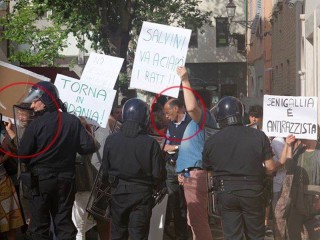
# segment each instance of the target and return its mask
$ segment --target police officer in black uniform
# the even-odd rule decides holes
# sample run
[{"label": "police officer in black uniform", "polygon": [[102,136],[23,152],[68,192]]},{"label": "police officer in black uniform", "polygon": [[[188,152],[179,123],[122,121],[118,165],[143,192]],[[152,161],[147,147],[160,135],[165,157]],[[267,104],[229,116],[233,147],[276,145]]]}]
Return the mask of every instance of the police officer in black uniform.
[{"label": "police officer in black uniform", "polygon": [[216,118],[221,129],[219,132],[209,138],[205,144],[203,155],[203,159],[206,164],[212,167],[215,183],[215,188],[217,192],[217,201],[219,212],[221,216],[222,226],[225,240],[241,240],[245,234],[247,240],[263,240],[265,235],[264,222],[264,211],[265,207],[264,192],[264,182],[266,177],[266,173],[271,173],[276,168],[272,159],[273,153],[268,138],[263,132],[243,125],[243,116],[244,112],[242,103],[236,98],[227,96],[219,101],[216,108]]},{"label": "police officer in black uniform", "polygon": [[[19,156],[33,156],[23,160],[28,164],[31,175],[30,181],[25,181],[31,189],[32,195],[29,201],[29,205],[31,216],[31,220],[29,228],[32,240],[40,240],[50,239],[49,231],[50,225],[50,214],[52,218],[55,232],[58,239],[71,240],[75,239],[77,231],[72,221],[71,215],[75,196],[75,162],[76,154],[90,154],[97,150],[93,137],[87,132],[77,117],[67,113],[59,97],[58,91],[52,83],[43,81],[38,83],[32,87],[28,95],[23,102],[31,103],[31,107],[38,116],[26,128],[19,145]],[[61,114],[61,122],[59,122],[59,114]],[[51,148],[47,146],[52,143]],[[59,131],[59,124],[61,127]],[[40,152],[41,154],[35,155]]]},{"label": "police officer in black uniform", "polygon": [[129,234],[131,240],[142,240],[148,238],[149,227],[152,210],[153,200],[152,195],[155,188],[165,180],[164,169],[164,162],[159,143],[154,139],[146,134],[146,129],[149,117],[149,109],[147,104],[141,100],[137,99],[129,99],[123,107],[123,124],[120,131],[107,137],[105,144],[103,153],[102,166],[105,177],[107,177],[112,187],[111,207],[112,229],[112,239],[128,239]]}]

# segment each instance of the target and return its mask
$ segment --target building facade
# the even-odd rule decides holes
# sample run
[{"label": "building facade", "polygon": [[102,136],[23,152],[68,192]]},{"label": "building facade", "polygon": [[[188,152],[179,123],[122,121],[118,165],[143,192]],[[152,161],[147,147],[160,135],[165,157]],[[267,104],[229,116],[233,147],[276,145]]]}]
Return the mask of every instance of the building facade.
[{"label": "building facade", "polygon": [[[300,61],[300,68],[298,69],[299,81],[299,85],[300,91],[302,96],[317,96],[319,99],[320,93],[320,1],[309,1],[307,0],[303,2],[304,4],[305,11],[300,17],[301,30],[301,34],[299,38],[300,44],[299,46],[301,54]],[[320,111],[318,111],[318,124],[320,121]],[[320,103],[318,98],[318,108]]]},{"label": "building facade", "polygon": [[[213,0],[211,1],[202,1],[200,8],[204,11],[212,11],[211,19],[212,25],[206,25],[197,30],[197,45],[190,46],[187,57],[186,65],[190,73],[191,83],[197,89],[205,89],[210,91],[213,96],[213,102],[215,102],[221,97],[225,95],[230,95],[238,97],[247,94],[247,85],[246,81],[247,69],[247,65],[245,53],[245,35],[246,29],[243,25],[235,23],[230,23],[227,14],[226,6],[229,1]],[[233,1],[236,6],[235,20],[246,21],[246,16],[243,14],[246,10],[246,1],[240,0]]]},{"label": "building facade", "polygon": [[[227,15],[226,5],[228,4],[229,0],[218,0],[206,1],[202,0],[199,6],[202,11],[212,11],[211,17],[212,25],[204,25],[201,29],[197,29],[193,32],[187,57],[186,65],[190,73],[191,83],[195,88],[209,91],[214,97],[214,102],[224,95],[230,95],[238,97],[247,95],[247,72],[246,49],[246,27],[242,24],[236,23],[236,21],[247,23],[247,18],[247,4],[247,0],[235,0],[231,1],[236,5],[236,11],[234,19],[235,22],[231,22]],[[65,61],[58,63],[62,66],[68,66],[70,59],[77,59],[76,63],[72,69],[79,75],[80,75],[89,54],[80,51],[77,47],[76,39],[70,35],[68,39],[68,47],[60,53],[65,56]],[[3,57],[0,59],[6,61],[6,46],[2,46]],[[39,25],[49,24],[46,18],[38,20]],[[88,52],[92,51],[90,48],[90,42],[86,42],[87,46]],[[10,7],[14,6],[14,1],[11,1]],[[17,47],[22,49],[26,47],[22,45]]]},{"label": "building facade", "polygon": [[287,4],[291,1],[287,1],[278,0],[273,4],[272,23],[272,71],[271,94],[278,95],[285,95],[300,96],[300,78],[298,73],[300,68],[301,59],[300,45],[301,27],[300,14],[302,14],[304,10],[303,3],[299,1],[294,4]]},{"label": "building facade", "polygon": [[271,89],[272,69],[271,40],[272,34],[271,27],[272,1],[268,0],[248,0],[248,9],[249,19],[253,19],[248,29],[247,34],[247,45],[248,53],[247,51],[248,71],[248,97],[255,99],[260,103],[262,103],[262,99],[264,94],[271,94]]}]

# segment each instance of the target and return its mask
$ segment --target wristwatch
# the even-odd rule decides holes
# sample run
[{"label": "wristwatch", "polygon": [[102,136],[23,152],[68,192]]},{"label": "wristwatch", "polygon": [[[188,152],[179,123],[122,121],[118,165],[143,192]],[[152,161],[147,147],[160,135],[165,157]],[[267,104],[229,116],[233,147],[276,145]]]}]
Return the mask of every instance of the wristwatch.
[{"label": "wristwatch", "polygon": [[175,147],[175,150],[178,150],[179,148],[179,146],[177,144]]}]

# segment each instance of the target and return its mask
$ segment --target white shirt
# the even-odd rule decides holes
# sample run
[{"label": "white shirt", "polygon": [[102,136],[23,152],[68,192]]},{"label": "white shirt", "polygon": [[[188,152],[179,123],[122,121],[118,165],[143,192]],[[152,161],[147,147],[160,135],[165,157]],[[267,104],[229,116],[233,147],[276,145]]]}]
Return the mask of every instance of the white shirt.
[{"label": "white shirt", "polygon": [[[272,140],[271,145],[272,148],[274,153],[273,160],[276,162],[280,160],[281,154],[283,149],[285,145],[285,141],[284,138],[280,137],[277,137]],[[283,182],[286,174],[286,170],[283,168],[278,170],[277,169],[276,175],[273,179],[273,192],[280,192],[282,187]]]}]

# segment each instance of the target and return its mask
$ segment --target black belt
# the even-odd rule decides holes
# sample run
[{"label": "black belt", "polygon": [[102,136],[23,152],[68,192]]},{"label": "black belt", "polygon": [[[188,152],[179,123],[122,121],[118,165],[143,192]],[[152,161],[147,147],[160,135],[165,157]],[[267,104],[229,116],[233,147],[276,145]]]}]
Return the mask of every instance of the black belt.
[{"label": "black belt", "polygon": [[253,176],[216,176],[212,177],[216,180],[221,181],[221,180],[226,181],[233,181],[246,182],[250,182],[263,183],[263,180],[261,178]]}]

